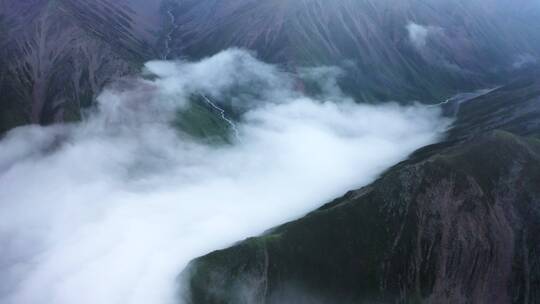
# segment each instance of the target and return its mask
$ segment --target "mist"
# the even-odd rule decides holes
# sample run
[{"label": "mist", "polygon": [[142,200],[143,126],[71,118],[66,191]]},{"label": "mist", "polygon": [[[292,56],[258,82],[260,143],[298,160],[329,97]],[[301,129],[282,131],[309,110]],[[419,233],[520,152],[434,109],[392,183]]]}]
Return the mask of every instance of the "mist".
[{"label": "mist", "polygon": [[444,30],[438,26],[424,25],[418,24],[414,22],[409,22],[406,27],[408,34],[409,41],[417,50],[422,51],[426,46],[430,40],[435,38],[444,36]]},{"label": "mist", "polygon": [[[405,158],[416,149],[439,140],[448,124],[436,107],[357,104],[344,95],[327,73],[308,73],[311,79],[323,74],[324,93],[313,99],[296,89],[296,77],[260,61],[246,51],[232,49],[197,62],[177,61],[156,61],[147,63],[140,77],[122,80],[106,88],[98,98],[99,107],[83,122],[49,127],[27,126],[10,131],[0,142],[0,302],[5,304],[26,303],[41,304],[178,303],[176,277],[190,260],[248,237],[259,234],[274,226],[296,218],[351,190],[370,183],[387,168]],[[233,124],[238,133],[229,144],[212,142],[191,136],[171,125],[178,111],[188,111],[196,95],[208,96],[219,107],[231,107],[238,117]]]}]

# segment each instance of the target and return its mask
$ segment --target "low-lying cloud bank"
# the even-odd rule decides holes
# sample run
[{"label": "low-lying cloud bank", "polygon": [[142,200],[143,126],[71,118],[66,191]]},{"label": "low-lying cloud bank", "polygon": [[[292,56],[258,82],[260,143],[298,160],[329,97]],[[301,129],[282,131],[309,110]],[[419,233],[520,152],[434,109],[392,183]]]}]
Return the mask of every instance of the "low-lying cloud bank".
[{"label": "low-lying cloud bank", "polygon": [[[99,110],[86,121],[78,124],[48,127],[26,127],[13,130],[0,143],[0,303],[67,304],[175,303],[175,278],[191,259],[299,216],[353,188],[369,183],[384,170],[418,148],[436,141],[446,126],[437,109],[418,106],[405,107],[392,104],[376,106],[355,104],[335,87],[324,88],[330,93],[316,101],[295,90],[294,78],[273,66],[260,62],[244,51],[230,50],[199,62],[149,62],[145,77],[123,81],[106,90],[99,98]],[[176,110],[189,108],[191,97],[197,94],[208,96],[217,102],[224,100],[241,115],[237,124],[239,139],[229,146],[206,144],[174,129],[170,123]]]}]

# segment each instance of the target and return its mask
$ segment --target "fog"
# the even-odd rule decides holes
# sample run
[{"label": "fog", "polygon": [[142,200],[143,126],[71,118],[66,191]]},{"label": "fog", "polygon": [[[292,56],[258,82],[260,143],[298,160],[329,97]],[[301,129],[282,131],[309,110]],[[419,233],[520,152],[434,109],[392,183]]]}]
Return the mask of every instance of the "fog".
[{"label": "fog", "polygon": [[422,50],[426,45],[429,39],[433,36],[443,35],[444,33],[442,28],[434,26],[426,26],[418,24],[413,22],[409,22],[406,27],[408,33],[408,37],[413,46],[417,48],[418,50]]},{"label": "fog", "polygon": [[538,59],[534,56],[530,54],[526,53],[525,54],[521,54],[515,57],[513,65],[512,65],[514,69],[520,69],[535,65],[538,63]]},{"label": "fog", "polygon": [[[420,147],[438,140],[448,124],[436,107],[385,105],[358,105],[345,96],[321,69],[308,74],[311,79],[321,74],[324,94],[312,99],[296,89],[297,77],[259,61],[245,51],[229,50],[198,62],[148,62],[141,77],[122,80],[108,87],[98,98],[99,107],[82,123],[48,127],[29,126],[13,130],[0,141],[0,303],[65,304],[178,303],[176,277],[191,259],[262,232],[273,226],[298,217],[352,189],[368,184],[386,169]],[[235,125],[239,135],[227,145],[194,138],[171,126],[176,111],[187,111],[196,94],[210,97],[219,106],[232,107],[238,117]]]}]

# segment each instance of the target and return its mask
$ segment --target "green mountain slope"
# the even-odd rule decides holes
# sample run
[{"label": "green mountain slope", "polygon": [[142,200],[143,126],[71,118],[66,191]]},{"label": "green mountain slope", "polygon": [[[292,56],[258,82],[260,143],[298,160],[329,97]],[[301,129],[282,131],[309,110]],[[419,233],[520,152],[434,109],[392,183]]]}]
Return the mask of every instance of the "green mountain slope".
[{"label": "green mountain slope", "polygon": [[[193,261],[181,276],[187,287],[188,303],[441,303],[535,303],[540,301],[539,253],[540,205],[540,129],[537,113],[540,109],[540,83],[536,81],[522,81],[461,105],[456,122],[447,141],[421,149],[408,160],[392,168],[373,184],[351,192],[298,220],[273,229],[262,236],[246,240],[228,249],[217,251]],[[480,119],[474,123],[469,120],[470,116],[485,117],[500,115],[498,120]]]}]

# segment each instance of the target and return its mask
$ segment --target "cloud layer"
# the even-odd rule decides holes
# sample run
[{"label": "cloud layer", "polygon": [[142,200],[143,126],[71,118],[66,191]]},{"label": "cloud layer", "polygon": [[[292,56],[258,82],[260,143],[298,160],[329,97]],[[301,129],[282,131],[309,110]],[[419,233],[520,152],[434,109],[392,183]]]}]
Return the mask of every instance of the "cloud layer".
[{"label": "cloud layer", "polygon": [[[328,93],[319,99],[312,99],[294,90],[294,78],[277,68],[258,61],[251,54],[238,50],[230,50],[198,62],[149,62],[144,77],[119,82],[101,94],[99,110],[83,123],[45,128],[33,126],[13,130],[0,143],[0,303],[67,304],[175,303],[175,278],[191,259],[300,216],[349,190],[369,183],[388,167],[404,158],[417,148],[436,141],[446,126],[437,109],[418,106],[405,107],[392,104],[376,106],[354,104],[326,79],[322,80]],[[170,122],[176,110],[188,109],[194,94],[205,94],[241,113],[237,126],[240,138],[230,145],[205,144],[171,127]]]}]

